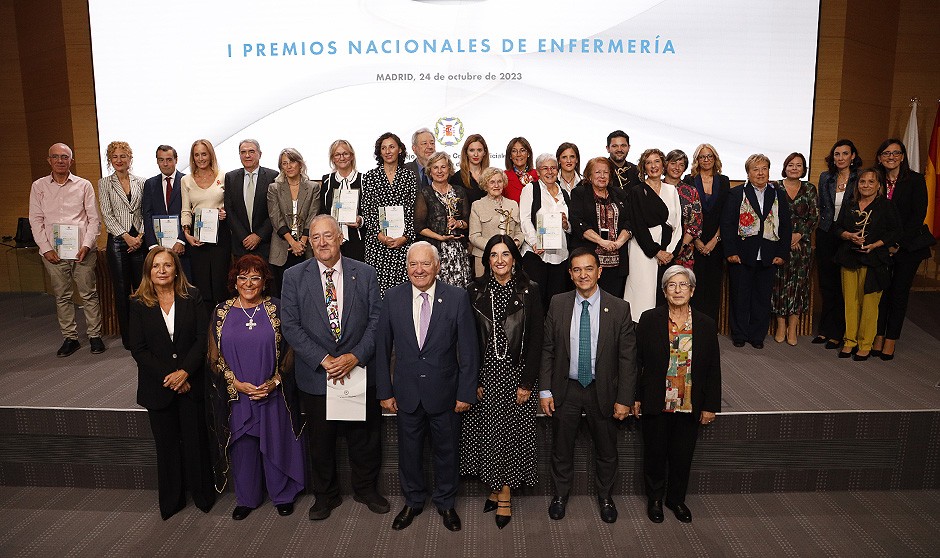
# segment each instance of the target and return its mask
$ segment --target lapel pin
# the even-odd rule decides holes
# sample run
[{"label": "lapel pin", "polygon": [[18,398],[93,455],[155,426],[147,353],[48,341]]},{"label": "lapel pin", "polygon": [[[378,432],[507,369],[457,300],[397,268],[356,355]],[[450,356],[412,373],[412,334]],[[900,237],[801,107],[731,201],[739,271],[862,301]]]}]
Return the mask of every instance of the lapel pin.
[{"label": "lapel pin", "polygon": [[438,298],[437,301],[438,303],[442,303],[443,302],[441,298]]},{"label": "lapel pin", "polygon": [[605,313],[609,312],[609,310],[606,306],[603,310]]}]

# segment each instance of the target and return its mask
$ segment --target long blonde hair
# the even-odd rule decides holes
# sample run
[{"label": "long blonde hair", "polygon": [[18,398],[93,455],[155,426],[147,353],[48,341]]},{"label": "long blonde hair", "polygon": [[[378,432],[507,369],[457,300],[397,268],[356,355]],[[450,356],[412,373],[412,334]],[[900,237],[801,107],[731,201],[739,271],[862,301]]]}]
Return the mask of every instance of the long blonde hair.
[{"label": "long blonde hair", "polygon": [[691,177],[698,176],[700,173],[699,162],[698,164],[700,154],[703,149],[709,149],[714,156],[714,164],[712,172],[713,176],[721,175],[722,165],[718,153],[714,146],[708,143],[703,143],[698,146],[693,153],[690,170]]},{"label": "long blonde hair", "polygon": [[155,246],[147,255],[144,262],[142,280],[136,291],[130,295],[130,298],[137,300],[148,307],[154,307],[158,302],[157,294],[150,276],[156,256],[162,253],[168,253],[173,260],[176,273],[174,277],[174,293],[181,298],[189,298],[189,289],[192,285],[188,281],[182,268],[181,261],[177,253],[170,249],[162,246]]},{"label": "long blonde hair", "polygon": [[210,168],[214,177],[219,175],[219,168],[216,153],[212,144],[208,139],[198,139],[192,143],[189,161],[189,166],[190,174],[194,175],[198,168],[195,163],[194,154],[196,146],[200,144],[206,148],[210,156]]}]

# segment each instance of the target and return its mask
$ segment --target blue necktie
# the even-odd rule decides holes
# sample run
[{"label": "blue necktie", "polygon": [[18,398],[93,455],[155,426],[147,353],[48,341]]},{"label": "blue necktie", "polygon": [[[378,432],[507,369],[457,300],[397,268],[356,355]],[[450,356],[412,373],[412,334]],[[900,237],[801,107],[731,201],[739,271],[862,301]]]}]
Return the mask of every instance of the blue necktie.
[{"label": "blue necktie", "polygon": [[582,386],[586,387],[592,382],[591,363],[591,325],[589,309],[590,302],[586,300],[582,302],[582,308],[580,320],[578,362],[578,381]]}]

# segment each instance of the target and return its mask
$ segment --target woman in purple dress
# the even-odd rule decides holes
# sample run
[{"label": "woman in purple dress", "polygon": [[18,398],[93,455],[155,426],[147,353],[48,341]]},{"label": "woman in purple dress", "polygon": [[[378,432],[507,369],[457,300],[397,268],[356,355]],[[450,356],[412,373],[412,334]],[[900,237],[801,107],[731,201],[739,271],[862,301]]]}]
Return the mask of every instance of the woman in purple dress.
[{"label": "woman in purple dress", "polygon": [[215,423],[221,463],[216,467],[217,489],[221,492],[226,482],[226,474],[231,467],[236,499],[232,519],[241,520],[262,503],[264,487],[281,517],[293,513],[295,497],[304,489],[303,447],[299,437],[302,430],[292,375],[292,354],[281,334],[278,300],[264,295],[273,278],[269,268],[260,256],[249,254],[236,261],[229,274],[229,285],[238,294],[216,307],[210,329],[209,360],[212,370]]}]

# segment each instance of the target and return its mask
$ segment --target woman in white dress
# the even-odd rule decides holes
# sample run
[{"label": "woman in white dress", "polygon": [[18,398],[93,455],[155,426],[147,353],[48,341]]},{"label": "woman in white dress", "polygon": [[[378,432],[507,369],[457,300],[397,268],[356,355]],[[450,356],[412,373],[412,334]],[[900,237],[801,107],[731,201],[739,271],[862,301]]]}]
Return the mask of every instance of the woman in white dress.
[{"label": "woman in white dress", "polygon": [[646,181],[631,191],[629,204],[634,234],[629,243],[628,254],[630,271],[625,286],[624,299],[630,303],[631,314],[635,320],[645,311],[665,303],[663,294],[659,287],[663,272],[674,259],[682,235],[680,198],[675,186],[662,181],[665,157],[659,149],[648,149],[642,154],[638,162],[639,177]]}]

